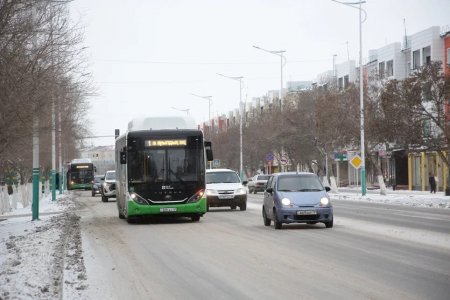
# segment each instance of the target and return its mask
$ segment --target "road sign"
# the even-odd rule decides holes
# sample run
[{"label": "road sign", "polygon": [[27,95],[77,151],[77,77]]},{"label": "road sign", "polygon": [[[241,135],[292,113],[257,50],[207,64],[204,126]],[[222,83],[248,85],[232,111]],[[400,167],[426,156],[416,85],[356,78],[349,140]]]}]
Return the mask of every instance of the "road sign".
[{"label": "road sign", "polygon": [[220,167],[220,160],[218,159],[214,159],[213,162],[213,167]]},{"label": "road sign", "polygon": [[350,163],[355,169],[359,169],[361,167],[362,161],[361,157],[359,155],[355,155],[350,161]]},{"label": "road sign", "polygon": [[274,157],[273,153],[269,153],[267,154],[266,155],[266,160],[269,161],[273,161]]}]

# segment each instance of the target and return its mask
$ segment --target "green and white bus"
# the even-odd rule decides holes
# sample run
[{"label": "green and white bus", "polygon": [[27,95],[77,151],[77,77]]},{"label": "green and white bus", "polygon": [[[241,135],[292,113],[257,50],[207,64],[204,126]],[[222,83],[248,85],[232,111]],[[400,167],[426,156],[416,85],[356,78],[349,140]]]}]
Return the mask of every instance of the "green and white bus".
[{"label": "green and white bus", "polygon": [[128,125],[128,131],[116,139],[115,149],[116,165],[116,189],[117,205],[119,218],[126,219],[130,223],[143,216],[166,215],[185,217],[189,217],[194,221],[199,221],[207,210],[205,191],[205,177],[206,161],[213,161],[211,142],[204,141],[203,132],[197,129],[192,119],[177,117],[154,117],[130,121]]},{"label": "green and white bus", "polygon": [[85,189],[91,190],[92,188],[94,176],[94,165],[90,159],[73,159],[68,167],[67,176],[67,184],[68,190],[81,189],[87,190]]}]

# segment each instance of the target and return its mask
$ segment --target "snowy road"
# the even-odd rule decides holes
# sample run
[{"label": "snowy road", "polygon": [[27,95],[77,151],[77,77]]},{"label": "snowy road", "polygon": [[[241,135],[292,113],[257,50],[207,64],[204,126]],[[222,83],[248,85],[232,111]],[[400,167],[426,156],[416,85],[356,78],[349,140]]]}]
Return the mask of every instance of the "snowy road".
[{"label": "snowy road", "polygon": [[215,209],[205,215],[198,224],[187,220],[164,220],[131,225],[118,218],[115,202],[102,203],[99,197],[93,198],[86,192],[78,192],[81,209],[81,231],[88,287],[86,291],[88,298],[95,299],[277,299],[283,298],[310,299],[328,298],[337,299],[447,299],[450,292],[450,209],[428,209],[367,203],[335,201],[335,228],[325,229],[323,224],[311,225],[289,225],[280,230],[263,226],[260,210],[263,194],[250,195],[248,210],[243,212],[226,209]]}]

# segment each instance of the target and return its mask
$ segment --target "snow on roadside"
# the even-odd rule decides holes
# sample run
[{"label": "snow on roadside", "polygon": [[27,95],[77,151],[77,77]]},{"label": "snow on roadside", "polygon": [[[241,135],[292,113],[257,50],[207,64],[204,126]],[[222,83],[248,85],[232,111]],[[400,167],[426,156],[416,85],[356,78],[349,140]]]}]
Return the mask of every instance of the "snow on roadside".
[{"label": "snow on roadside", "polygon": [[370,191],[364,196],[361,195],[360,189],[346,189],[341,190],[337,193],[329,193],[332,201],[346,200],[350,201],[382,203],[386,204],[403,205],[418,207],[446,208],[450,208],[450,197],[446,196],[442,193],[431,194],[430,192],[414,191],[388,191],[387,195],[380,195],[379,191]]},{"label": "snow on roadside", "polygon": [[[59,195],[57,201],[45,198],[40,201],[40,221],[31,221],[30,207],[24,211],[19,209],[0,217],[0,219],[8,218],[0,222],[0,299],[59,299],[63,298],[76,299],[84,299],[85,281],[86,277],[81,244],[80,219],[74,212],[76,208],[70,193],[69,195]],[[26,211],[28,215],[23,216]]]}]

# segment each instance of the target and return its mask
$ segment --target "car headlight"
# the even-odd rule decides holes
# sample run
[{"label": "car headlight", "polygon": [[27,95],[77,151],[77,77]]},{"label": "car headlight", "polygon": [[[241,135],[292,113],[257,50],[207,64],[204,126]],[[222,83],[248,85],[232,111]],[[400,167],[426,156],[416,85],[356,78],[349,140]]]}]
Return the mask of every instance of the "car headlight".
[{"label": "car headlight", "polygon": [[103,182],[103,187],[105,187],[106,189],[107,183],[105,182]]},{"label": "car headlight", "polygon": [[207,196],[211,196],[216,195],[219,193],[215,190],[211,189],[206,189],[206,192],[205,192]]},{"label": "car headlight", "polygon": [[286,206],[288,206],[292,203],[291,202],[288,198],[283,198],[281,201],[282,204]]},{"label": "car headlight", "polygon": [[235,190],[235,194],[238,195],[245,195],[247,193],[245,188],[239,188]]},{"label": "car headlight", "polygon": [[329,199],[325,197],[322,197],[320,200],[320,205],[325,206],[327,206],[329,203]]}]

